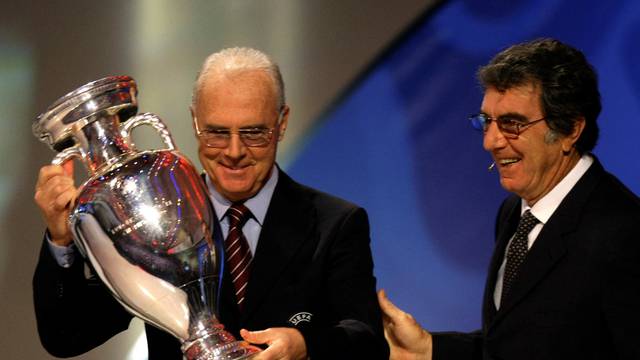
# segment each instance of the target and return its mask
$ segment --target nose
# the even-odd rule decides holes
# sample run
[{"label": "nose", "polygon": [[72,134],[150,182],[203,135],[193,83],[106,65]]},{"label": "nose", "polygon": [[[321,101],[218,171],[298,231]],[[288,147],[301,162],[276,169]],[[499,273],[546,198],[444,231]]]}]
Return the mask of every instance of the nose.
[{"label": "nose", "polygon": [[245,156],[246,152],[246,148],[244,144],[240,138],[239,134],[235,133],[230,134],[229,143],[224,152],[227,157],[234,159],[240,159]]},{"label": "nose", "polygon": [[504,148],[507,144],[507,140],[503,134],[498,127],[495,121],[492,121],[489,125],[484,133],[483,142],[483,146],[486,151],[491,152],[497,149]]}]

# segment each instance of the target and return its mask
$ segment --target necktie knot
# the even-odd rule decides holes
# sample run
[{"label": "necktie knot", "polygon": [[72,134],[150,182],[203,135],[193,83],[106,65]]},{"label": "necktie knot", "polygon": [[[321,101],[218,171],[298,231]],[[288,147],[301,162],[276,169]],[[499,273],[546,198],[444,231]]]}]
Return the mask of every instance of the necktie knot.
[{"label": "necktie knot", "polygon": [[227,215],[229,218],[229,222],[231,227],[242,227],[252,216],[251,211],[242,203],[234,203],[227,211]]},{"label": "necktie knot", "polygon": [[516,232],[522,232],[528,234],[540,221],[532,214],[530,210],[526,210],[523,214],[518,225],[518,230],[517,228]]}]

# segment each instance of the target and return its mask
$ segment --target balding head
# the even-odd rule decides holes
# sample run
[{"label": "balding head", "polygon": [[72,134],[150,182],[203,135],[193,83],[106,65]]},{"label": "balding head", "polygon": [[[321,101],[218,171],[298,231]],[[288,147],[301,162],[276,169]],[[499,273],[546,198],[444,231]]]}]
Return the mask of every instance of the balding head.
[{"label": "balding head", "polygon": [[192,107],[196,106],[199,95],[206,81],[220,79],[245,72],[256,71],[263,71],[272,81],[276,97],[276,109],[281,109],[285,103],[284,85],[278,65],[271,60],[267,55],[258,50],[244,47],[235,47],[233,48],[228,48],[212,54],[205,60],[195,82],[192,95]]}]

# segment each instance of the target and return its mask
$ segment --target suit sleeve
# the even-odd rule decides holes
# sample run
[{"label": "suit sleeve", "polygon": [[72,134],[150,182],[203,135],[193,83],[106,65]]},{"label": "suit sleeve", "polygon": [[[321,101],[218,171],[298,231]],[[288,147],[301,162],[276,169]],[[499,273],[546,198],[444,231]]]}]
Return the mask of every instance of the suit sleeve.
[{"label": "suit sleeve", "polygon": [[97,279],[86,279],[84,273],[84,262],[81,256],[77,255],[72,266],[67,269],[59,266],[50,251],[45,239],[42,246],[38,262],[33,279],[33,287],[34,305],[38,331],[42,345],[50,354],[59,357],[70,357],[84,353],[100,345],[119,332],[127,329],[132,316],[128,314]]},{"label": "suit sleeve", "polygon": [[336,226],[327,266],[326,285],[329,312],[328,317],[332,326],[324,327],[320,326],[300,328],[306,342],[310,359],[353,359],[357,358],[376,359],[389,359],[389,350],[383,334],[381,315],[375,292],[376,281],[373,275],[373,262],[370,248],[369,225],[366,213],[363,208],[353,208]]},{"label": "suit sleeve", "polygon": [[482,346],[483,338],[480,330],[470,333],[448,332],[432,333],[433,343],[433,360],[451,359],[460,360],[478,360],[482,359]]},{"label": "suit sleeve", "polygon": [[637,341],[640,337],[640,312],[637,307],[640,302],[640,233],[638,226],[640,222],[640,215],[637,211],[626,216],[620,216],[616,218],[617,225],[615,229],[607,234],[609,247],[604,277],[602,283],[602,297],[603,311],[608,330],[603,332],[603,334],[609,333],[616,352],[616,358],[623,359],[640,359],[640,345]]}]

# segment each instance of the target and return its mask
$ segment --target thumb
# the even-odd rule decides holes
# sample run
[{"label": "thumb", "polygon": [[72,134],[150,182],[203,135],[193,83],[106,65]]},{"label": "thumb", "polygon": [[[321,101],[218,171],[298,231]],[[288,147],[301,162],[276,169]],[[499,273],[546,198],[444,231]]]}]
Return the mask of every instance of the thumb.
[{"label": "thumb", "polygon": [[401,310],[394,305],[388,298],[385,291],[383,289],[378,291],[378,301],[381,309],[386,315],[391,316],[398,313]]},{"label": "thumb", "polygon": [[240,331],[240,335],[241,335],[243,339],[250,343],[257,344],[266,344],[270,340],[268,334],[267,330],[257,331],[249,331],[245,329],[241,329]]}]

